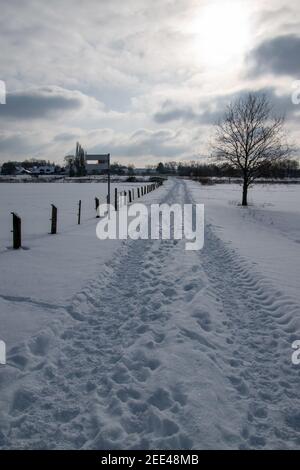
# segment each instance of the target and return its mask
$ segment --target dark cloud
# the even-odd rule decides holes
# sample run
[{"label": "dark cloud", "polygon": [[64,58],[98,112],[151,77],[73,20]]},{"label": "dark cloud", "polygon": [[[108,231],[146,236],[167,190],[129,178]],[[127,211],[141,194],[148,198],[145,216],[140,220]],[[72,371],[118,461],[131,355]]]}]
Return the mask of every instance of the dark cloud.
[{"label": "dark cloud", "polygon": [[184,105],[168,103],[163,104],[161,109],[155,113],[153,117],[155,122],[160,123],[168,123],[173,121],[192,122],[204,125],[211,124],[215,123],[220,117],[225,108],[221,105],[225,102],[225,97],[217,97],[214,101],[214,107],[212,108],[210,103],[200,103],[194,106],[188,105]]},{"label": "dark cloud", "polygon": [[[193,107],[189,105],[182,105],[182,108],[177,104],[173,104],[169,102],[164,103],[159,111],[156,112],[153,117],[157,123],[167,123],[172,121],[191,122],[197,125],[212,125],[218,122],[222,117],[228,104],[237,100],[247,95],[251,90],[245,89],[231,94],[217,96],[213,99],[199,103]],[[298,109],[292,102],[290,94],[282,95],[278,95],[273,87],[258,90],[256,93],[265,94],[269,100],[273,108],[274,114],[286,115],[287,119],[295,119],[295,113]]]},{"label": "dark cloud", "polygon": [[197,117],[197,115],[191,108],[187,107],[180,108],[178,107],[171,107],[168,109],[161,109],[163,110],[157,112],[154,116],[155,121],[158,123],[164,123],[172,121],[181,120],[189,121],[190,120],[195,120]]},{"label": "dark cloud", "polygon": [[276,75],[289,75],[299,77],[300,73],[300,37],[293,35],[285,35],[266,40],[257,46],[248,56],[248,61],[250,65],[250,75],[255,76],[258,74],[272,73]]},{"label": "dark cloud", "polygon": [[13,119],[20,119],[24,120],[29,119],[33,119],[46,118],[54,116],[58,113],[77,109],[82,106],[82,100],[80,94],[57,87],[47,87],[39,89],[13,93],[8,93],[6,100],[6,104],[0,106],[0,118]]}]

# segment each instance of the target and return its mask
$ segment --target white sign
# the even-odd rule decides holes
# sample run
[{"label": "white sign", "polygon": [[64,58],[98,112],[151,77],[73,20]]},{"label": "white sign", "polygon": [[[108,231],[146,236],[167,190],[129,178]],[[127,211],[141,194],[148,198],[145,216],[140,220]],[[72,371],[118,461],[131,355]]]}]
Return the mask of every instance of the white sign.
[{"label": "white sign", "polygon": [[93,169],[101,171],[104,171],[109,169],[110,159],[110,155],[108,154],[98,154],[100,155],[94,154],[87,154],[86,157],[86,163],[87,169],[93,170]]}]

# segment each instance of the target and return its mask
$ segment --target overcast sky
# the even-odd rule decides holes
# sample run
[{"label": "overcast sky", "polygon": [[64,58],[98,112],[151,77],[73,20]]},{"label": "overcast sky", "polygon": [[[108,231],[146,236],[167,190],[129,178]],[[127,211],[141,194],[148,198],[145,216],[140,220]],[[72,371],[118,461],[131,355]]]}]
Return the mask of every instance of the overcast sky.
[{"label": "overcast sky", "polygon": [[300,78],[300,0],[216,0],[47,0],[0,0],[1,9],[0,26],[1,46],[0,79],[6,83],[7,103],[0,105],[0,163],[9,159],[44,158],[61,162],[66,154],[74,153],[77,139],[88,152],[111,153],[113,160],[143,166],[161,161],[199,159],[207,154],[213,124],[222,113],[227,102],[248,90],[266,90],[278,110],[285,112],[292,142],[300,146],[300,107],[291,103],[292,84]]}]

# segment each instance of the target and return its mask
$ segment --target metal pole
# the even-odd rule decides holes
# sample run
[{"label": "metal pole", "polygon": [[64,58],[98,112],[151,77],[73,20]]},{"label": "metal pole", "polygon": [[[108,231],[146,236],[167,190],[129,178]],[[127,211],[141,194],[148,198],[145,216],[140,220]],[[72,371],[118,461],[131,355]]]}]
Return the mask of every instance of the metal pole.
[{"label": "metal pole", "polygon": [[107,203],[110,204],[110,154],[108,154],[108,188]]}]

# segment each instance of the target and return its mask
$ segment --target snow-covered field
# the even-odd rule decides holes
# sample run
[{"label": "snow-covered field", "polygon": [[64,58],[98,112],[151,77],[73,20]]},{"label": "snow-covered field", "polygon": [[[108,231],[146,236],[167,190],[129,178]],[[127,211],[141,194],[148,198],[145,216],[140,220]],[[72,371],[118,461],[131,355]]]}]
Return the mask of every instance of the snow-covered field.
[{"label": "snow-covered field", "polygon": [[[172,179],[142,199],[147,203],[204,203],[206,218],[204,250],[187,252],[184,241],[100,241],[95,237],[94,196],[101,196],[100,184],[0,185],[1,206],[0,219],[0,338],[6,341],[8,349],[7,365],[0,368],[0,446],[4,448],[161,449],[268,448],[296,448],[300,446],[299,377],[300,367],[291,363],[292,341],[300,338],[300,302],[299,283],[300,225],[300,186],[256,186],[250,193],[251,206],[240,208],[240,188],[235,185],[202,186],[195,182]],[[9,250],[10,210],[15,210],[24,218],[24,244],[28,249],[16,252]],[[47,236],[51,201],[60,207],[60,233],[56,236]],[[76,226],[76,202],[83,199],[83,224]]]},{"label": "snow-covered field", "polygon": [[[112,257],[114,250],[118,247],[118,242],[108,242],[103,250],[95,234],[96,221],[95,202],[97,196],[102,204],[106,201],[107,189],[107,184],[103,183],[71,184],[55,183],[31,184],[10,184],[2,183],[0,187],[0,198],[2,202],[0,209],[0,234],[1,294],[19,298],[32,298],[37,302],[52,303],[54,299],[57,304],[63,304],[79,290],[84,282],[99,272],[99,265]],[[24,249],[19,252],[11,251],[12,243],[12,211],[16,212],[22,219],[22,244]],[[34,314],[28,306],[25,310],[21,307],[21,319],[18,314],[18,322],[22,321],[22,326],[38,328],[42,324],[44,319],[48,320],[48,314],[44,309],[38,313],[33,324],[31,319]],[[50,230],[51,202],[58,207],[58,235],[49,235]],[[111,200],[113,204],[115,186],[119,192],[141,186],[129,183],[111,185]],[[8,331],[4,332],[7,339],[20,337],[22,329],[12,329],[9,322]],[[81,226],[77,225],[78,202],[81,198],[82,203]],[[0,318],[6,317],[5,308],[0,308]],[[10,316],[10,321],[15,322],[16,316]],[[7,321],[3,321],[3,325],[7,325]]]},{"label": "snow-covered field", "polygon": [[[81,219],[83,224],[91,219],[95,218],[95,197],[98,197],[101,203],[106,202],[107,188],[107,183],[40,183],[12,184],[3,182],[0,186],[0,199],[2,202],[0,209],[0,251],[6,250],[6,248],[12,245],[12,237],[11,233],[12,225],[12,219],[11,212],[14,211],[22,218],[22,227],[24,246],[33,247],[36,240],[48,234],[50,229],[51,204],[57,205],[58,210],[58,229],[59,233],[64,233],[71,230],[72,231],[77,224],[78,200],[82,199],[82,215]],[[134,188],[142,185],[142,183],[123,183],[119,184],[111,183],[111,201],[113,204],[114,198],[114,189],[117,188],[119,192],[125,190]]]}]

